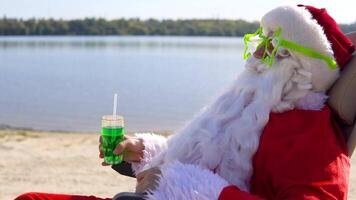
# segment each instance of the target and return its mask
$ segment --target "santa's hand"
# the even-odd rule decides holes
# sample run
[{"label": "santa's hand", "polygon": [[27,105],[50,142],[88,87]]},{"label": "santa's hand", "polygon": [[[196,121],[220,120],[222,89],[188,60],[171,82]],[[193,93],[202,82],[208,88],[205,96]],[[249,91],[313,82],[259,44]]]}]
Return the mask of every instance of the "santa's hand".
[{"label": "santa's hand", "polygon": [[136,175],[137,182],[136,189],[136,193],[144,193],[148,191],[152,191],[155,190],[158,184],[159,175],[162,173],[158,167],[154,167],[147,170],[143,171]]}]

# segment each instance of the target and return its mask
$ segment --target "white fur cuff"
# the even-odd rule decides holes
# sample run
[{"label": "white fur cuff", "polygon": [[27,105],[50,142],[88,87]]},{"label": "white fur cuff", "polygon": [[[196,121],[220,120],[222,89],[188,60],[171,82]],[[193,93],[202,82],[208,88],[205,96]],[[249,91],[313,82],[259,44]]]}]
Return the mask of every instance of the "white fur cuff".
[{"label": "white fur cuff", "polygon": [[132,169],[135,174],[137,174],[143,170],[146,164],[150,162],[154,156],[155,156],[161,152],[165,151],[167,148],[167,139],[163,136],[150,133],[138,133],[140,134],[135,134],[137,138],[142,139],[145,148],[143,153],[143,157],[140,162],[133,162],[131,163]]},{"label": "white fur cuff", "polygon": [[177,161],[161,169],[162,172],[157,189],[154,191],[149,191],[152,193],[146,197],[150,200],[180,200],[184,199],[189,200],[207,200],[218,199],[219,195],[223,188],[229,185],[228,182],[219,176],[206,169],[203,169],[195,165],[187,164],[183,164]]}]

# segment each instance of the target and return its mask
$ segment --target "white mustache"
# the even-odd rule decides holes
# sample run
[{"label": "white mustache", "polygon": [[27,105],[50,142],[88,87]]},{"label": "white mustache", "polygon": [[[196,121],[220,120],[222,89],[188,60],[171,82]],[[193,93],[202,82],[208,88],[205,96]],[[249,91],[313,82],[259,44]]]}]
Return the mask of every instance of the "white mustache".
[{"label": "white mustache", "polygon": [[246,69],[256,73],[262,73],[269,68],[268,67],[268,66],[262,63],[260,59],[258,59],[253,56],[249,57],[246,61],[245,67]]}]

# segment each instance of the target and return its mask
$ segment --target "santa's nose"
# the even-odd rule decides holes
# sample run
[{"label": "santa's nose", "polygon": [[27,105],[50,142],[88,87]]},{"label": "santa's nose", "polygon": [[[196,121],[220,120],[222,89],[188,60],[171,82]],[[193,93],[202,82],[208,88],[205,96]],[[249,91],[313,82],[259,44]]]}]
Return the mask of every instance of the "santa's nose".
[{"label": "santa's nose", "polygon": [[254,57],[258,59],[261,59],[263,56],[265,50],[265,46],[263,45],[259,47],[253,54]]},{"label": "santa's nose", "polygon": [[[257,48],[255,52],[253,54],[254,57],[258,59],[262,59],[264,55],[268,54],[267,53],[267,51],[265,54],[266,47],[265,49],[265,45],[261,45],[261,46]],[[274,47],[270,41],[268,41],[268,46],[267,50],[269,54],[271,54],[274,48]]]}]

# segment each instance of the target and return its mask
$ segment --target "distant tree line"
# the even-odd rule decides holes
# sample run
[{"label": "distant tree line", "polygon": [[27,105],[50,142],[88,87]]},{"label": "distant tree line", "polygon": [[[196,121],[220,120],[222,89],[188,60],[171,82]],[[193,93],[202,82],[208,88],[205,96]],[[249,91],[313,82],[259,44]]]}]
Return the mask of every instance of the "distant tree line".
[{"label": "distant tree line", "polygon": [[160,20],[150,19],[146,20],[134,19],[118,19],[112,20],[89,18],[81,20],[65,20],[43,19],[30,19],[26,20],[18,19],[12,19],[4,17],[0,20],[0,35],[176,35],[199,36],[241,36],[248,32],[254,31],[259,26],[259,22],[247,22],[243,20],[217,20],[213,19],[201,20]]},{"label": "distant tree line", "polygon": [[[0,35],[174,35],[197,36],[242,36],[246,33],[255,31],[259,25],[259,22],[249,22],[241,20],[200,19],[184,20],[162,20],[150,19],[146,20],[134,19],[118,19],[112,20],[89,18],[78,20],[32,19],[23,20],[4,17],[0,19]],[[340,25],[344,32],[356,31],[356,22],[348,25]]]}]

